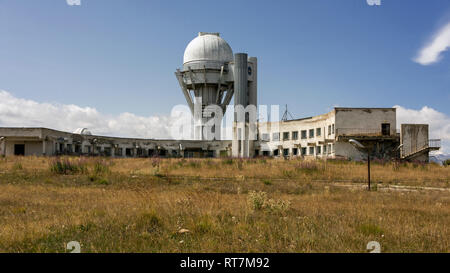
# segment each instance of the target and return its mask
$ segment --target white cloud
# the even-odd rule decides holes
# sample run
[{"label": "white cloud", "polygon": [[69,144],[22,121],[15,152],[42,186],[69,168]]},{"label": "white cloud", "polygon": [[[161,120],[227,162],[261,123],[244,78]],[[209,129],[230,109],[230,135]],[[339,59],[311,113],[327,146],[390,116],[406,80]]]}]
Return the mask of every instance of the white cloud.
[{"label": "white cloud", "polygon": [[7,92],[0,90],[0,126],[23,127],[45,127],[69,132],[73,132],[78,128],[88,128],[93,134],[111,136],[153,138],[170,138],[170,128],[176,119],[165,115],[145,117],[126,112],[115,116],[100,113],[95,108],[87,107],[80,107],[76,105],[41,103],[29,100],[18,98]]},{"label": "white cloud", "polygon": [[442,53],[450,48],[450,22],[438,30],[432,38],[429,43],[424,46],[418,53],[414,60],[416,62],[423,65],[429,65],[438,62],[441,58],[441,53]]},{"label": "white cloud", "polygon": [[[73,132],[78,128],[88,128],[93,134],[111,136],[150,138],[174,138],[177,132],[181,125],[185,126],[190,120],[184,120],[188,115],[184,113],[189,113],[186,106],[177,106],[173,108],[171,115],[161,115],[145,117],[126,112],[118,115],[109,115],[98,112],[95,108],[73,105],[44,103],[18,98],[7,92],[0,90],[0,126],[5,127],[45,127],[69,132]],[[430,125],[430,138],[441,138],[443,147],[441,151],[450,154],[450,117],[444,114],[426,106],[419,110],[409,109],[399,106],[394,106],[397,110],[397,123],[399,127],[401,123],[425,123]]]},{"label": "white cloud", "polygon": [[399,128],[401,123],[406,123],[429,124],[429,135],[430,139],[442,139],[442,147],[440,152],[450,154],[450,117],[443,113],[437,111],[429,107],[425,106],[421,110],[408,109],[401,106],[396,105],[395,108],[397,108],[397,124]]}]

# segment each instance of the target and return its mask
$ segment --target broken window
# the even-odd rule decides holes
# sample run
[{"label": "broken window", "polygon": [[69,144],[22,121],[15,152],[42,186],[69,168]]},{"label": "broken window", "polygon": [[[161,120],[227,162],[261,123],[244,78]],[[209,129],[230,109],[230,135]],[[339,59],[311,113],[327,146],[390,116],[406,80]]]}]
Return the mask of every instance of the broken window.
[{"label": "broken window", "polygon": [[292,154],[295,156],[299,155],[298,154],[298,149],[297,148],[293,148],[292,150]]},{"label": "broken window", "polygon": [[301,150],[301,155],[304,156],[307,154],[307,148],[306,147],[302,147]]},{"label": "broken window", "polygon": [[321,153],[321,146],[317,146],[316,151],[317,155],[320,155]]},{"label": "broken window", "polygon": [[312,146],[313,147],[309,147],[309,155],[314,155],[314,147]]},{"label": "broken window", "polygon": [[289,140],[289,132],[283,132],[283,140]]},{"label": "broken window", "polygon": [[310,129],[309,132],[309,138],[314,138],[314,129]]},{"label": "broken window", "polygon": [[301,133],[301,139],[307,139],[307,131],[306,130],[302,130]]},{"label": "broken window", "polygon": [[288,155],[289,157],[289,149],[283,149],[283,156],[287,157]]},{"label": "broken window", "polygon": [[298,131],[294,131],[293,133],[292,131],[292,140],[298,140]]},{"label": "broken window", "polygon": [[280,139],[280,133],[273,133],[272,138],[273,141],[279,141]]},{"label": "broken window", "polygon": [[275,156],[279,156],[279,150],[277,149],[273,151],[273,155]]}]

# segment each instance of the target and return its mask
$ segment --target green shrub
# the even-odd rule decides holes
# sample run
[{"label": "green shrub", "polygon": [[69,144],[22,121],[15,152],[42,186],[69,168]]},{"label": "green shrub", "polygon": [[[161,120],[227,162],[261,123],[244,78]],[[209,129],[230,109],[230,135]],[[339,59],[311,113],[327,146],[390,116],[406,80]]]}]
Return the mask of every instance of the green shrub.
[{"label": "green shrub", "polygon": [[72,162],[68,159],[56,158],[50,162],[50,170],[52,173],[65,175],[78,173],[80,170],[77,165]]},{"label": "green shrub", "polygon": [[94,165],[94,169],[93,170],[94,174],[102,174],[109,173],[110,171],[109,166],[108,166],[106,161],[102,160],[97,160]]},{"label": "green shrub", "polygon": [[448,160],[443,161],[443,165],[446,166],[450,166],[450,159],[446,159]]}]

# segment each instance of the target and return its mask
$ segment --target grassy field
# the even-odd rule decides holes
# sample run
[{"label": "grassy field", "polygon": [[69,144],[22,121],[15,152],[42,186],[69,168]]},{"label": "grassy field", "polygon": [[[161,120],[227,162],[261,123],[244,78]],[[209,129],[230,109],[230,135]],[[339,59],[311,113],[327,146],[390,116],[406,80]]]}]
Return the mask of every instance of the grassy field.
[{"label": "grassy field", "polygon": [[369,241],[379,241],[382,252],[450,252],[450,168],[429,164],[375,162],[372,167],[373,192],[365,191],[367,166],[362,163],[342,161],[316,161],[261,159],[240,160],[224,159],[134,159],[14,157],[0,158],[0,252],[66,252],[66,244],[71,241],[81,242],[81,252],[367,252],[366,246]]}]

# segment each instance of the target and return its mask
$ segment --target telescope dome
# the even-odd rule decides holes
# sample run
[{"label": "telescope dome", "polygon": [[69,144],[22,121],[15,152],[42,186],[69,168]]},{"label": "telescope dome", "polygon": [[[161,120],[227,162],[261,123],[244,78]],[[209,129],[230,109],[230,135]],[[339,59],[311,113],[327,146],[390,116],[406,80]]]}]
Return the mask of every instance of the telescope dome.
[{"label": "telescope dome", "polygon": [[80,128],[76,129],[73,133],[75,134],[86,135],[92,135],[92,133],[86,128]]},{"label": "telescope dome", "polygon": [[185,50],[183,62],[185,69],[189,67],[193,69],[210,68],[220,68],[225,63],[231,62],[233,59],[233,53],[231,48],[227,42],[219,36],[219,33],[208,33],[200,32],[198,36],[189,43]]}]

